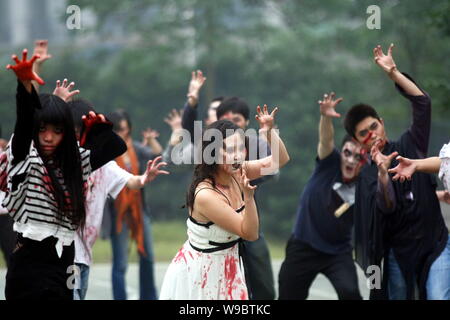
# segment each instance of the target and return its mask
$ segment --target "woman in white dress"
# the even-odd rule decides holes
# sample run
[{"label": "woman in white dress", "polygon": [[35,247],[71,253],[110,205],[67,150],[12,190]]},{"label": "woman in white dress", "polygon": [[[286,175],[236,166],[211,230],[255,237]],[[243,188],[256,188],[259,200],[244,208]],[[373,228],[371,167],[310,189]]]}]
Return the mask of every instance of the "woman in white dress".
[{"label": "woman in white dress", "polygon": [[195,167],[193,180],[187,195],[187,206],[189,210],[189,217],[187,221],[187,229],[188,239],[172,261],[167,271],[161,288],[160,299],[211,300],[248,300],[248,294],[242,262],[239,255],[239,239],[254,241],[258,238],[259,225],[257,209],[253,197],[255,187],[250,185],[249,181],[274,172],[289,161],[289,156],[283,143],[273,128],[275,115],[278,109],[276,107],[270,115],[265,105],[262,111],[258,105],[256,118],[260,125],[260,134],[264,135],[271,147],[271,156],[253,161],[244,161],[246,154],[245,138],[242,131],[230,121],[220,120],[207,127],[203,136],[202,149],[202,163]]}]

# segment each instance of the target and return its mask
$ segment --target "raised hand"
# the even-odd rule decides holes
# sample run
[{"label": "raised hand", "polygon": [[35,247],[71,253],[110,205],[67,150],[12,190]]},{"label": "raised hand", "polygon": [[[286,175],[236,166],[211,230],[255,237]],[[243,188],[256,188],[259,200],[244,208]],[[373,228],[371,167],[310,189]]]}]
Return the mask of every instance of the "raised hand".
[{"label": "raised hand", "polygon": [[259,122],[260,128],[260,129],[267,130],[271,130],[275,125],[275,116],[279,109],[276,107],[269,115],[267,105],[262,106],[264,107],[262,111],[261,108],[258,104],[257,109],[257,114],[254,118]]},{"label": "raised hand", "polygon": [[189,85],[187,97],[188,97],[188,102],[190,106],[194,106],[197,104],[200,90],[206,80],[201,70],[196,70],[198,71],[193,71],[191,75],[191,79]]},{"label": "raised hand", "polygon": [[388,171],[388,167],[389,168],[392,161],[398,154],[398,152],[394,152],[389,155],[385,155],[381,152],[380,148],[382,143],[379,141],[372,146],[371,151],[371,155],[372,159],[376,164],[378,167],[379,173],[384,174],[382,175],[387,175]]},{"label": "raised hand", "polygon": [[108,122],[103,114],[96,114],[95,112],[91,111],[90,111],[88,115],[84,115],[82,116],[82,120],[85,126],[83,134],[80,140],[80,146],[84,146],[85,144],[87,135],[96,124],[104,123],[108,123]]},{"label": "raised hand", "polygon": [[36,65],[40,65],[44,63],[48,59],[52,58],[52,54],[48,54],[48,40],[36,40],[33,54],[39,56],[39,57],[36,61]]},{"label": "raised hand", "polygon": [[158,138],[159,136],[159,132],[150,128],[148,128],[142,131],[143,140],[143,144],[146,145],[147,145],[149,140],[153,140]]},{"label": "raised hand", "polygon": [[250,179],[248,179],[246,170],[244,166],[241,166],[240,170],[235,173],[235,176],[237,176],[237,180],[239,183],[244,194],[244,198],[249,198],[253,197],[255,189],[258,187],[256,186],[257,185],[253,186],[250,184]]},{"label": "raised hand", "polygon": [[391,44],[388,49],[388,54],[386,55],[384,54],[382,49],[380,45],[379,45],[373,49],[375,63],[381,67],[385,72],[390,73],[396,70],[397,68],[392,55],[392,51],[394,47],[394,44]]},{"label": "raised hand", "polygon": [[326,94],[324,94],[324,96],[323,100],[319,100],[318,102],[320,106],[320,114],[324,116],[337,118],[341,117],[341,114],[337,113],[335,110],[336,106],[342,101],[343,101],[343,98],[339,98],[335,100],[335,93],[331,91],[330,95]]},{"label": "raised hand", "polygon": [[417,167],[416,166],[415,162],[410,159],[399,156],[396,159],[399,163],[396,167],[388,170],[389,173],[391,173],[395,174],[393,178],[391,179],[394,181],[400,180],[400,182],[404,182],[406,180],[411,180],[412,176],[415,172]]},{"label": "raised hand", "polygon": [[62,85],[60,80],[56,80],[56,86],[53,92],[53,95],[55,95],[67,102],[72,100],[74,96],[80,93],[80,90],[75,90],[71,91],[76,83],[72,82],[69,85],[67,79],[63,79]]},{"label": "raised hand", "polygon": [[183,128],[182,127],[182,110],[178,111],[176,109],[172,109],[172,110],[164,120],[164,122],[165,122],[171,127],[172,131]]},{"label": "raised hand", "polygon": [[160,170],[161,167],[166,166],[167,166],[167,162],[163,162],[157,163],[162,160],[162,156],[159,156],[153,160],[148,161],[147,166],[147,168],[145,172],[141,177],[141,184],[144,185],[154,180],[157,176],[162,174],[166,175],[170,174],[169,172],[164,170]]},{"label": "raised hand", "polygon": [[12,59],[17,63],[14,65],[7,64],[6,69],[12,69],[15,73],[18,79],[23,82],[35,80],[40,85],[44,85],[45,83],[42,78],[39,77],[33,70],[33,64],[39,57],[38,55],[34,55],[31,59],[27,61],[27,53],[29,52],[25,48],[22,53],[22,62],[18,59],[17,55],[12,55]]}]

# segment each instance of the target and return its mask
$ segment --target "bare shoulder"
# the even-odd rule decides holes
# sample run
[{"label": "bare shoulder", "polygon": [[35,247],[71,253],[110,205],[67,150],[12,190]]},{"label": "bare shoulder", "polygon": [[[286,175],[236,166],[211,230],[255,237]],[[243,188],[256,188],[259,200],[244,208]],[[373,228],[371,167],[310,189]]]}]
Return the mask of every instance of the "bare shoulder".
[{"label": "bare shoulder", "polygon": [[199,183],[197,187],[195,192],[196,194],[194,202],[194,208],[200,209],[202,207],[208,206],[212,204],[217,203],[217,201],[228,203],[225,196],[218,191],[218,190],[214,188],[212,182],[208,180],[206,180],[200,183]]}]

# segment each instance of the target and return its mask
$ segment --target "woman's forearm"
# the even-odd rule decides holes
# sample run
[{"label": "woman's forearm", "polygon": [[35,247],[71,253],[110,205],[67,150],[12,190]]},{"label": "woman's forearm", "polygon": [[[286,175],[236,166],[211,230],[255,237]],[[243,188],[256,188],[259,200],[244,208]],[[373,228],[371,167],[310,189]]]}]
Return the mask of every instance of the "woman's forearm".
[{"label": "woman's forearm", "polygon": [[422,172],[425,173],[438,173],[440,169],[441,163],[441,161],[439,157],[429,157],[431,158],[411,160],[415,163],[416,167],[416,171]]},{"label": "woman's forearm", "polygon": [[245,240],[254,241],[258,239],[259,235],[259,220],[256,206],[255,201],[253,196],[245,198],[245,208],[243,213],[242,230],[242,234],[246,236]]},{"label": "woman's forearm", "polygon": [[285,146],[282,140],[278,135],[277,130],[271,129],[269,133],[265,130],[260,130],[260,133],[264,134],[269,144],[271,149],[271,153],[273,161],[277,166],[279,168],[283,167],[290,159],[289,155]]},{"label": "woman's forearm", "polygon": [[163,149],[159,142],[158,143],[157,139],[149,139],[148,141],[148,145],[149,145],[151,149],[153,154],[158,155],[162,153],[163,151]]},{"label": "woman's forearm", "polygon": [[130,189],[140,189],[144,187],[144,185],[142,182],[142,176],[134,175],[128,179],[126,186]]}]

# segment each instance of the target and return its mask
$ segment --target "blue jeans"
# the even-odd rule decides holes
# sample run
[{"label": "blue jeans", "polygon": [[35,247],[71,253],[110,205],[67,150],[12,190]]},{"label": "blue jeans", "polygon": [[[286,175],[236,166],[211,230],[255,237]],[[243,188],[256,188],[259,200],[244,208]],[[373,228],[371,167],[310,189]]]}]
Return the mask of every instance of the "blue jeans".
[{"label": "blue jeans", "polygon": [[77,282],[80,288],[76,288],[73,290],[74,294],[74,300],[85,300],[86,292],[87,294],[88,285],[89,271],[90,269],[88,265],[76,263],[76,265],[79,269],[80,271],[79,278]]},{"label": "blue jeans", "polygon": [[[118,234],[116,231],[116,218],[112,219],[112,227],[111,238],[113,259],[112,274],[112,278],[113,296],[114,300],[126,300],[127,298],[126,285],[125,276],[128,264],[128,252],[129,230],[128,225],[124,219],[121,232]],[[143,213],[144,248],[147,255],[144,256],[139,253],[139,278],[140,300],[156,300],[157,298],[154,277],[154,260],[152,247],[151,228],[149,216]]]},{"label": "blue jeans", "polygon": [[[433,263],[430,268],[426,284],[427,298],[429,300],[450,300],[450,236],[445,248],[439,256]],[[392,300],[405,300],[407,290],[405,281],[391,248],[389,256],[389,261],[388,265],[389,271],[388,287],[389,293],[389,298]]]}]

